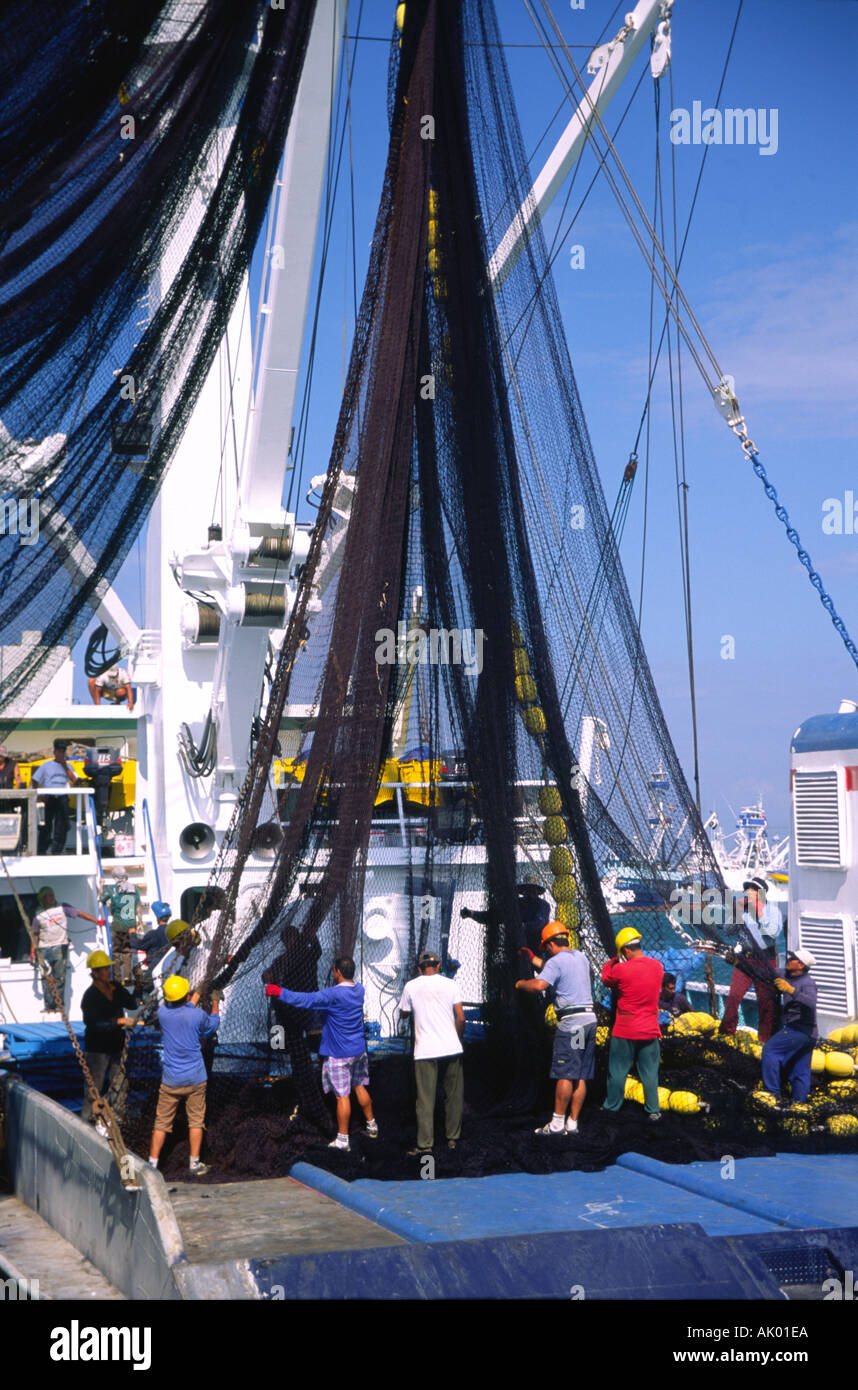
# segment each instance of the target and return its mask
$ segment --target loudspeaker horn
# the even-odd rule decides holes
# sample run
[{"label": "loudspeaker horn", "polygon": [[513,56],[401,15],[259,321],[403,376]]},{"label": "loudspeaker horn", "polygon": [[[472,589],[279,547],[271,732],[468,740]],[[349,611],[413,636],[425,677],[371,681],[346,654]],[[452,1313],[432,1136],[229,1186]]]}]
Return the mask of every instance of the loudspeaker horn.
[{"label": "loudspeaker horn", "polygon": [[192,860],[201,860],[207,858],[215,845],[215,835],[211,826],[201,822],[194,822],[185,827],[180,836],[180,848],[185,857]]},{"label": "loudspeaker horn", "polygon": [[253,833],[251,844],[252,852],[260,858],[274,860],[279,846],[283,839],[283,832],[279,824],[275,821],[270,821],[259,825]]}]

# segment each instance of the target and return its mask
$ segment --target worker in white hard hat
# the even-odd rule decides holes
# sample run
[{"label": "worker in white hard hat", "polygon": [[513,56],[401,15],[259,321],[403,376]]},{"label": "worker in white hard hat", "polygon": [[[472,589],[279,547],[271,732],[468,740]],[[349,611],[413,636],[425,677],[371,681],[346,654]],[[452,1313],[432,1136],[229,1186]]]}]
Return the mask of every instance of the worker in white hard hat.
[{"label": "worker in white hard hat", "polygon": [[[736,924],[734,934],[742,936],[752,944],[759,959],[776,968],[778,964],[778,935],[781,929],[780,915],[776,906],[768,901],[768,882],[760,876],[746,881],[743,885],[745,896],[741,924]],[[740,1004],[753,982],[739,961],[739,968],[734,969],[719,1031],[722,1035],[731,1036],[735,1034],[738,1023]],[[759,1039],[764,1043],[771,1037],[777,1027],[778,1017],[777,995],[765,974],[756,983]]]},{"label": "worker in white hard hat", "polygon": [[776,974],[772,982],[781,995],[782,1027],[764,1044],[761,1061],[763,1086],[773,1095],[779,1098],[783,1081],[789,1081],[792,1103],[804,1102],[809,1094],[811,1082],[811,1063],[814,1042],[817,1036],[817,985],[808,972],[817,964],[812,953],[804,948],[787,952],[785,974]]}]

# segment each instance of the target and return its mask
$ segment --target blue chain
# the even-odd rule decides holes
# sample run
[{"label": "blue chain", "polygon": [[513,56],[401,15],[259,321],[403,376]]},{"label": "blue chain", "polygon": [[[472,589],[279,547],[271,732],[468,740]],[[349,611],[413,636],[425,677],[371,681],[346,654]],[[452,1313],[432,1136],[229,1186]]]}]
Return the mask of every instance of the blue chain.
[{"label": "blue chain", "polygon": [[831,598],[825,589],[820,575],[814,569],[809,554],[802,546],[798,533],[791,524],[785,507],[779,502],[776,490],[768,479],[766,471],[752,443],[743,441],[743,449],[751,461],[755,473],[762,483],[767,497],[773,503],[776,516],[785,527],[787,536],[796,549],[800,562],[807,570],[810,581],[819,594],[821,603],[828,613],[848,652],[854,662],[858,667],[858,649],[849,634],[843,621],[837,613]]}]

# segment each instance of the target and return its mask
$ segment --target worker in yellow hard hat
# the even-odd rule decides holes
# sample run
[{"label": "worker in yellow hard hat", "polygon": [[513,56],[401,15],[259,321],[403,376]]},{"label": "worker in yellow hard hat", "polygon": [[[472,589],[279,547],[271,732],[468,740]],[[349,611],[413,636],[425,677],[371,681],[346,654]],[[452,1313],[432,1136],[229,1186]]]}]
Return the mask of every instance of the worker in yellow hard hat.
[{"label": "worker in yellow hard hat", "polygon": [[181,919],[175,919],[166,926],[165,933],[167,941],[182,954],[186,954],[191,946],[199,944],[199,934],[192,929],[189,923]]},{"label": "worker in yellow hard hat", "polygon": [[[82,997],[82,1013],[85,1026],[84,1050],[87,1064],[96,1088],[100,1095],[107,1096],[118,1121],[122,1121],[125,1101],[121,1063],[123,1053],[124,1029],[134,1026],[137,1020],[128,1013],[136,1008],[135,998],[112,978],[112,961],[103,950],[95,950],[87,956],[87,965],[91,972],[93,982]],[[86,1122],[96,1123],[89,1091],[85,1089],[81,1118]]]},{"label": "worker in yellow hard hat", "polygon": [[191,994],[188,980],[173,973],[163,983],[165,1003],[157,1010],[163,1045],[163,1070],[149,1157],[150,1166],[156,1168],[166,1136],[171,1132],[179,1103],[185,1101],[190,1147],[189,1170],[194,1177],[201,1176],[210,1171],[200,1158],[205,1121],[207,1075],[202,1050],[203,1039],[215,1035],[219,1026],[219,994],[213,991],[210,1014],[198,1006],[199,994]]},{"label": "worker in yellow hard hat", "polygon": [[645,1096],[645,1111],[651,1122],[661,1119],[658,1095],[658,1076],[660,1053],[659,999],[664,971],[661,962],[643,955],[641,933],[632,925],[621,929],[616,936],[617,955],[603,966],[602,981],[617,992],[617,1009],[610,1040],[607,1092],[604,1109],[610,1112],[620,1111],[624,1100],[625,1082],[632,1065],[636,1065]]}]

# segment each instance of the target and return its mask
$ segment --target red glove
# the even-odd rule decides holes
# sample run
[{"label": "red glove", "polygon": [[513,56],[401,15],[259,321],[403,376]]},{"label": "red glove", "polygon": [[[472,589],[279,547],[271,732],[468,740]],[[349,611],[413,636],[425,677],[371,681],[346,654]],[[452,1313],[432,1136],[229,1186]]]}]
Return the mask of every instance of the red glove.
[{"label": "red glove", "polygon": [[272,984],[267,984],[265,988],[266,995],[270,997],[279,997],[281,992],[280,987]]},{"label": "red glove", "polygon": [[101,926],[106,926],[106,919],[96,919],[96,925]]},{"label": "red glove", "polygon": [[535,960],[535,953],[530,949],[526,947],[521,947],[523,948],[519,948],[519,954],[523,954],[528,957],[531,963]]}]

